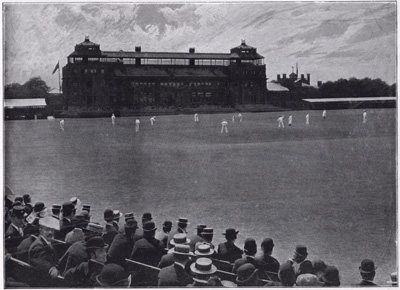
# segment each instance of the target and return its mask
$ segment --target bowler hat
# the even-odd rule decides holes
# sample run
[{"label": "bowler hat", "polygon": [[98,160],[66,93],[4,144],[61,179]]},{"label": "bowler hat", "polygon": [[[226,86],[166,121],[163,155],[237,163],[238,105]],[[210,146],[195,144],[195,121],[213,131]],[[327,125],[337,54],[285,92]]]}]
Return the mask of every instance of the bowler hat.
[{"label": "bowler hat", "polygon": [[307,251],[307,247],[303,245],[297,245],[295,251],[294,251],[297,255],[302,256],[306,256],[308,255]]},{"label": "bowler hat", "polygon": [[15,197],[14,201],[18,201],[22,203],[23,201],[23,197],[22,196],[19,196]]},{"label": "bowler hat", "polygon": [[194,256],[194,255],[190,250],[190,246],[185,244],[177,244],[167,253],[170,253],[178,255],[190,256]]},{"label": "bowler hat", "polygon": [[273,240],[270,238],[266,238],[262,241],[261,246],[264,250],[266,252],[268,252],[272,250],[274,246]]},{"label": "bowler hat", "polygon": [[40,212],[44,209],[46,208],[43,202],[36,202],[34,206],[34,211],[36,212]]},{"label": "bowler hat", "polygon": [[32,202],[31,201],[31,198],[29,194],[24,194],[23,196],[23,200],[25,204],[28,203]]},{"label": "bowler hat", "polygon": [[93,232],[99,233],[103,233],[103,226],[102,226],[99,224],[94,223],[90,223],[86,226],[86,230]]},{"label": "bowler hat", "polygon": [[70,202],[66,202],[62,204],[62,212],[65,213],[69,213],[75,208],[72,202],[68,201]]},{"label": "bowler hat", "polygon": [[49,216],[39,219],[39,226],[40,226],[53,229],[56,230],[60,230],[60,224],[59,220],[53,217]]},{"label": "bowler hat", "polygon": [[213,255],[215,251],[212,249],[211,249],[210,245],[206,244],[200,244],[194,252],[196,256],[209,256]]},{"label": "bowler hat", "polygon": [[114,219],[118,219],[122,217],[123,216],[123,212],[122,214],[119,210],[115,210],[113,211],[114,217]]},{"label": "bowler hat", "polygon": [[188,244],[190,243],[190,239],[188,239],[186,234],[182,233],[178,233],[173,236],[173,239],[171,239],[170,244],[174,245],[181,244]]},{"label": "bowler hat", "polygon": [[297,277],[296,284],[298,286],[323,286],[324,284],[323,282],[319,281],[316,275],[307,273],[308,274],[302,274]]},{"label": "bowler hat", "polygon": [[[98,275],[96,277],[97,282],[102,286],[122,286],[122,284],[126,284],[128,280],[130,275],[120,266],[116,264],[106,264],[101,271],[102,272]],[[128,286],[130,285],[125,285]]]},{"label": "bowler hat", "polygon": [[198,258],[194,264],[193,262],[190,266],[191,271],[196,274],[202,274],[209,275],[214,274],[217,270],[216,265],[215,267],[212,263],[212,260],[208,258]]},{"label": "bowler hat", "polygon": [[241,284],[253,279],[257,272],[257,270],[254,266],[254,265],[250,263],[246,263],[238,268],[237,273],[236,282],[239,284]]},{"label": "bowler hat", "polygon": [[96,236],[91,238],[86,242],[86,248],[89,249],[99,249],[104,248],[104,249],[108,248],[108,246],[104,241],[102,237]]},{"label": "bowler hat", "polygon": [[19,218],[23,218],[24,216],[25,211],[25,207],[21,205],[16,205],[14,206],[13,206],[11,211],[11,215],[16,217]]},{"label": "bowler hat", "polygon": [[187,225],[191,223],[189,223],[187,218],[181,218],[183,217],[179,218],[177,222],[182,224],[186,224]]},{"label": "bowler hat", "polygon": [[222,234],[226,236],[226,239],[236,239],[237,237],[237,233],[238,235],[239,231],[237,231],[233,228],[229,228],[227,229],[226,229],[225,233]]},{"label": "bowler hat", "polygon": [[125,228],[126,229],[130,229],[137,228],[137,224],[138,224],[136,220],[134,219],[128,219],[127,221],[126,219]]},{"label": "bowler hat", "polygon": [[253,255],[257,252],[257,248],[256,241],[252,238],[247,238],[244,243],[244,249],[245,253],[249,255]]},{"label": "bowler hat", "polygon": [[114,220],[114,213],[112,209],[106,209],[104,212],[104,218],[106,221],[110,221]]},{"label": "bowler hat", "polygon": [[377,268],[375,266],[373,261],[369,259],[365,259],[361,262],[361,266],[359,268],[360,272],[363,273],[370,273],[374,272]]},{"label": "bowler hat", "polygon": [[155,228],[155,223],[152,221],[145,221],[143,224],[143,231],[145,232],[149,232],[157,230],[156,226]]},{"label": "bowler hat", "polygon": [[331,286],[340,286],[340,282],[339,273],[338,269],[334,266],[327,266],[323,274],[320,279],[328,285]]},{"label": "bowler hat", "polygon": [[205,228],[204,230],[203,228],[202,235],[202,236],[207,235],[211,235],[215,234],[213,232],[213,228]]},{"label": "bowler hat", "polygon": [[164,221],[164,223],[162,225],[163,227],[170,228],[172,227],[172,222],[170,221]]},{"label": "bowler hat", "polygon": [[151,213],[144,213],[142,217],[142,220],[149,220],[149,221],[153,219]]}]

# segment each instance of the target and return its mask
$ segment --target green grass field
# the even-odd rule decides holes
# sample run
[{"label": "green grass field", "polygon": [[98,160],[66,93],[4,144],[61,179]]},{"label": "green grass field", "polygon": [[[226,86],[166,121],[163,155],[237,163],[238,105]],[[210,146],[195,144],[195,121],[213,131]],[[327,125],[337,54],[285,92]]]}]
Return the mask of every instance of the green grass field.
[{"label": "green grass field", "polygon": [[[243,123],[231,123],[231,114],[200,115],[200,123],[194,123],[192,115],[158,116],[152,128],[148,117],[141,117],[141,131],[135,134],[134,125],[135,118],[118,118],[114,127],[109,119],[65,119],[65,131],[60,130],[59,120],[15,121],[5,122],[5,182],[19,195],[31,193],[34,202],[41,200],[49,206],[66,201],[75,195],[85,203],[92,205],[92,219],[101,221],[103,210],[108,207],[126,212],[134,211],[139,219],[144,212],[152,212],[159,229],[166,218],[175,222],[180,215],[190,219],[189,231],[194,232],[197,223],[205,223],[215,229],[214,244],[224,241],[221,233],[228,227],[235,227],[240,231],[237,243],[241,248],[246,237],[253,237],[260,244],[263,238],[272,237],[275,243],[274,255],[281,263],[290,257],[296,244],[301,243],[308,246],[310,260],[321,259],[338,267],[341,274],[342,286],[357,283],[360,279],[358,268],[362,258],[372,258],[378,267],[376,281],[384,285],[390,278],[390,273],[396,271],[396,109],[368,110],[368,123],[362,124],[362,110],[328,111],[327,119],[323,120],[320,111],[310,111],[310,126],[305,126],[305,112],[293,112],[293,126],[279,129],[277,119],[281,113],[243,113]],[[222,118],[227,118],[229,135],[219,134]],[[286,121],[290,112],[284,112]]]}]

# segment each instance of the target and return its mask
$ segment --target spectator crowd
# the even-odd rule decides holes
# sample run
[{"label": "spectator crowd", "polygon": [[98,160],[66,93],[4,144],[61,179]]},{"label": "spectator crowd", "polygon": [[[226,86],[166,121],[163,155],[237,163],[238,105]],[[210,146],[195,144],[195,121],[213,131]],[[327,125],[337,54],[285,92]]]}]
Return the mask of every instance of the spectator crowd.
[{"label": "spectator crowd", "polygon": [[[160,230],[157,229],[151,213],[144,213],[139,220],[133,212],[122,214],[119,210],[105,209],[102,224],[91,220],[91,206],[83,204],[76,196],[62,204],[53,204],[49,210],[43,202],[32,203],[30,195],[15,196],[9,187],[6,187],[4,208],[5,238],[5,287],[52,287],[56,285],[68,287],[151,287],[159,286],[170,287],[190,286],[195,287],[250,287],[255,286],[272,287],[276,286],[285,287],[299,286],[314,287],[337,287],[341,285],[339,269],[334,265],[328,265],[322,260],[308,260],[308,248],[304,245],[295,245],[292,258],[280,262],[273,257],[274,241],[268,237],[264,238],[259,245],[261,252],[255,239],[247,238],[242,249],[235,244],[239,231],[233,228],[227,228],[223,234],[226,241],[217,245],[213,245],[214,229],[203,224],[198,224],[194,233],[188,232],[189,219],[181,217],[176,222],[164,221]],[[359,267],[360,276],[353,286],[376,286],[374,279],[377,267],[372,259],[363,259]],[[397,286],[397,273],[392,273],[390,285]],[[23,269],[29,269],[29,275],[24,275]]]}]

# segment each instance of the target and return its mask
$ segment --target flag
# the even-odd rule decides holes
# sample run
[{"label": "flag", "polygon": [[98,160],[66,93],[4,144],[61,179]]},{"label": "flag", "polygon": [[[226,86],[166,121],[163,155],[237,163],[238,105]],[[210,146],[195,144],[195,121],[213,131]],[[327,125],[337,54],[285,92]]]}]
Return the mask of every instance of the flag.
[{"label": "flag", "polygon": [[59,62],[58,62],[54,69],[52,73],[53,75],[59,68]]}]

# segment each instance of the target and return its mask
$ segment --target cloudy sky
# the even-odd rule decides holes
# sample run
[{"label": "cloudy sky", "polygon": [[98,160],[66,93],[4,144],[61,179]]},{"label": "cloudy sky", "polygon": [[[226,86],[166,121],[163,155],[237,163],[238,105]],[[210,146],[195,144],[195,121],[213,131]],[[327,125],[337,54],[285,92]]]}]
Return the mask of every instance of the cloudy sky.
[{"label": "cloudy sky", "polygon": [[300,73],[311,73],[311,83],[353,77],[362,78],[366,77],[379,78],[391,84],[396,81],[396,7],[394,2],[240,2],[229,4],[225,2],[196,4],[190,2],[170,4],[161,2],[157,4],[130,4],[119,3],[105,4],[49,3],[35,4],[11,3],[5,4],[4,15],[5,83],[25,83],[30,77],[39,76],[53,88],[58,88],[58,74],[51,75],[58,60],[63,67],[68,55],[73,52],[75,44],[82,42],[87,34],[90,40],[99,44],[102,50],[116,50],[133,51],[136,46],[141,46],[143,51],[187,52],[190,47],[195,47],[197,52],[212,52],[229,53],[230,49],[240,44],[242,38],[249,45],[257,48],[258,52],[265,57],[267,77],[272,80],[279,74],[292,72],[292,67],[298,63]]}]

